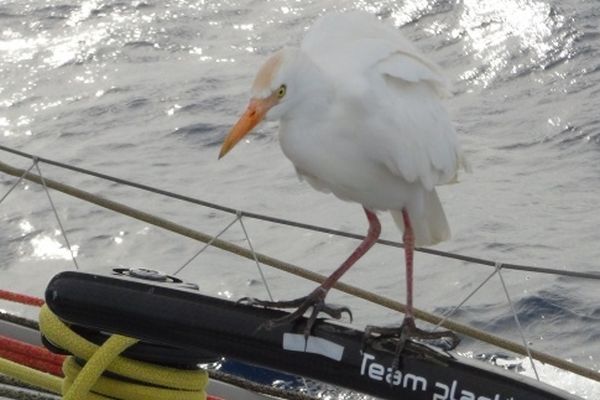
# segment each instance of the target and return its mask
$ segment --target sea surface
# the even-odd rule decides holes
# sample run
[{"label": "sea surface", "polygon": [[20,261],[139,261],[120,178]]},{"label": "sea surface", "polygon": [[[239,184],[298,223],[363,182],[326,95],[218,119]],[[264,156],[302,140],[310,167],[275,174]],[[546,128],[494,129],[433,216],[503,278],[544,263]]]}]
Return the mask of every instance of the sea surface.
[{"label": "sea surface", "polygon": [[[239,209],[363,234],[367,227],[361,207],[315,191],[299,179],[279,148],[276,123],[263,124],[223,160],[216,160],[220,143],[245,106],[253,76],[268,54],[286,45],[296,46],[316,17],[328,12],[362,8],[394,26],[441,66],[454,87],[447,103],[474,173],[461,175],[459,183],[438,189],[454,236],[435,248],[496,261],[585,272],[600,271],[600,3],[591,0],[337,1],[146,1],[0,0],[0,144],[30,153]],[[600,370],[600,281],[503,270],[502,274],[530,347]],[[202,248],[202,244],[55,192],[51,195],[81,270],[106,271],[117,265],[150,267],[173,273]],[[0,205],[0,287],[41,296],[49,279],[58,271],[75,268],[43,187],[23,182]],[[357,241],[244,218],[245,227],[256,250],[326,275],[356,247]],[[219,233],[235,216],[41,164],[43,175],[211,234]],[[418,253],[416,257],[416,307],[439,313],[448,312],[492,272],[491,268]],[[203,292],[234,299],[244,296],[267,297],[254,263],[217,249],[207,249],[178,275],[199,284]],[[403,302],[404,270],[402,249],[377,246],[344,277],[344,281]],[[521,341],[501,281],[495,276],[454,315],[458,320],[511,339]],[[334,291],[329,300],[352,307],[355,326],[399,324],[402,315]],[[302,296],[315,285],[264,266],[271,291],[279,300]],[[591,399],[600,399],[600,384],[565,377],[552,369],[545,378]],[[384,239],[402,239],[389,215],[381,213]],[[248,244],[238,222],[222,236],[244,247]],[[459,350],[474,354],[490,350],[489,346],[465,339]],[[0,151],[0,160],[27,169],[32,161]],[[0,197],[16,180],[0,172]]]}]

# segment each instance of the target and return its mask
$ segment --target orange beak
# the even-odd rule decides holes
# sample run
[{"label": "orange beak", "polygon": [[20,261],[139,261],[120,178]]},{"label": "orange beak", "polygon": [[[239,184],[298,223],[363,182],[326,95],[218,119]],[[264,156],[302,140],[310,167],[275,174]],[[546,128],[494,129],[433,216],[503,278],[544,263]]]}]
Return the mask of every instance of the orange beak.
[{"label": "orange beak", "polygon": [[233,127],[223,142],[219,155],[219,159],[226,155],[232,148],[262,120],[269,109],[271,105],[266,99],[252,99],[243,115]]}]

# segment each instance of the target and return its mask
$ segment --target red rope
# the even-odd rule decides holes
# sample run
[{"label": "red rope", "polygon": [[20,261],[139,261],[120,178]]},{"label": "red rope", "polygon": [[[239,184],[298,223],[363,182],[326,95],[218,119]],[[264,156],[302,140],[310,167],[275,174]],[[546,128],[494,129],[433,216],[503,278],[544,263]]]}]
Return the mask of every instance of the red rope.
[{"label": "red rope", "polygon": [[13,292],[0,289],[0,299],[19,303],[24,304],[41,307],[44,303],[44,300],[36,297],[21,294]]},{"label": "red rope", "polygon": [[58,376],[64,376],[61,369],[65,356],[52,353],[44,347],[33,345],[7,337],[0,335],[0,357],[7,359],[32,368]]},{"label": "red rope", "polygon": [[[65,357],[61,355],[57,355],[52,353],[43,347],[32,345],[24,342],[0,335],[0,357],[4,358],[23,365],[45,372],[58,376],[63,376],[61,367]],[[42,299],[5,290],[0,290],[0,299],[13,302],[40,307],[45,303]]]}]

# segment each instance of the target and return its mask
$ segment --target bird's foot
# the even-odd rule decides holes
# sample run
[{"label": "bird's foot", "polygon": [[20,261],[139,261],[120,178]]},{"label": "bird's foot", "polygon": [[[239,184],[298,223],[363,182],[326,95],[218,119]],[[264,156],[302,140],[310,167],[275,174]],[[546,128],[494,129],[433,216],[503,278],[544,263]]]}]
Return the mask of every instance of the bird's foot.
[{"label": "bird's foot", "polygon": [[446,351],[454,350],[461,340],[454,332],[448,331],[429,332],[416,327],[413,317],[406,317],[400,327],[387,327],[367,326],[365,330],[365,340],[363,346],[373,341],[384,340],[392,340],[396,342],[396,353],[398,357],[406,345],[407,340],[413,340],[440,348]]},{"label": "bird's foot", "polygon": [[447,351],[454,349],[459,344],[460,340],[456,334],[450,331],[428,332],[416,327],[414,318],[410,317],[406,317],[400,327],[385,327],[367,326],[363,340],[363,353],[366,349],[366,346],[375,342],[385,341],[389,343],[393,346],[395,345],[395,354],[391,368],[394,373],[402,367],[402,361],[401,354],[408,340],[413,340],[435,346]]},{"label": "bird's foot", "polygon": [[312,328],[317,319],[319,313],[323,313],[335,319],[341,319],[344,313],[347,313],[352,322],[352,314],[349,307],[326,304],[324,300],[328,291],[320,286],[307,296],[287,301],[267,301],[246,297],[239,300],[238,302],[245,304],[261,306],[271,308],[296,308],[295,311],[283,317],[266,322],[263,327],[269,329],[294,322],[303,316],[308,309],[311,309],[304,331],[304,336],[307,337],[310,335]]}]

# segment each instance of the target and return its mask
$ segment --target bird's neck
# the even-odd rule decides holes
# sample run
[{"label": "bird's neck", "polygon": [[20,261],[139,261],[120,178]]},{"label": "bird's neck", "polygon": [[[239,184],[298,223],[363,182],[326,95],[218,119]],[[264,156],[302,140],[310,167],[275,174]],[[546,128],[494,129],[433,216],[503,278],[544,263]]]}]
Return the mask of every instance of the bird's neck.
[{"label": "bird's neck", "polygon": [[296,87],[302,91],[295,102],[281,118],[279,122],[279,142],[284,153],[294,164],[298,171],[305,171],[301,174],[306,174],[311,168],[311,158],[306,156],[324,149],[320,148],[314,149],[323,141],[319,137],[322,132],[322,127],[329,124],[335,92],[332,82],[307,56],[301,74],[297,75]]},{"label": "bird's neck", "polygon": [[326,115],[334,95],[334,89],[332,82],[314,62],[306,55],[302,52],[298,58],[299,68],[295,78],[296,82],[296,86],[300,92],[296,102],[285,115],[281,119],[281,123],[286,124],[293,123],[297,120],[302,120],[306,123],[307,119],[317,120]]}]

